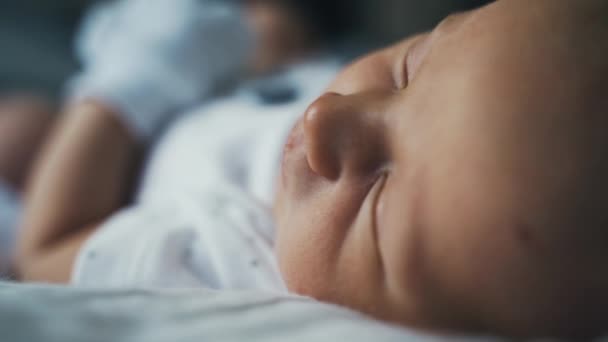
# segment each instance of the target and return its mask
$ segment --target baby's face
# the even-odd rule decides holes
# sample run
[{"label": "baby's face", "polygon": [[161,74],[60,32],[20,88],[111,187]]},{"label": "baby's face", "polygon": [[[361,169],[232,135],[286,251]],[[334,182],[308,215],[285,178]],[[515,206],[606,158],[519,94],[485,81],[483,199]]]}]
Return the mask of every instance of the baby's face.
[{"label": "baby's face", "polygon": [[[345,70],[330,87],[328,92],[311,105],[286,144],[275,213],[279,228],[277,252],[284,277],[291,291],[358,309],[379,318],[426,329],[500,332],[513,335],[574,334],[577,318],[590,329],[596,322],[588,316],[600,302],[606,307],[607,272],[586,272],[600,261],[604,266],[606,235],[580,231],[608,221],[607,210],[597,210],[608,187],[597,179],[605,179],[606,117],[606,82],[606,52],[605,1],[503,0],[476,11],[448,17],[437,28],[362,59]],[[585,292],[591,299],[574,295]]]}]

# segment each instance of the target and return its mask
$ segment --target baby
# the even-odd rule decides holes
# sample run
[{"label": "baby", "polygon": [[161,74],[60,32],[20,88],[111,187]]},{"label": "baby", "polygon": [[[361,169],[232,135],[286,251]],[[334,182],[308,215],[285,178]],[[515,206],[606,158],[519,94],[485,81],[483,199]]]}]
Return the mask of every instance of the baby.
[{"label": "baby", "polygon": [[477,11],[450,16],[429,33],[423,34],[369,56],[346,69],[317,101],[313,103],[294,130],[287,144],[275,210],[278,232],[278,257],[283,277],[292,291],[352,307],[389,321],[431,329],[501,333],[513,336],[591,336],[608,330],[608,274],[604,269],[608,255],[608,209],[605,204],[608,136],[608,5],[607,1],[534,0],[499,1]]},{"label": "baby", "polygon": [[[273,210],[276,229],[276,256],[282,279],[290,292],[353,308],[382,320],[443,333],[499,334],[514,337],[588,338],[608,333],[608,275],[605,271],[608,211],[602,200],[608,188],[605,178],[608,116],[608,2],[601,0],[502,0],[475,11],[451,16],[429,33],[422,34],[360,60],[342,72],[325,93],[310,106],[292,130],[284,147]],[[57,250],[42,261],[25,252],[20,271],[31,278],[49,263],[71,265],[82,243],[98,228],[98,222],[112,212],[113,189],[125,185],[135,144],[112,114],[75,115],[45,161],[53,166],[42,167],[33,188],[25,239],[31,238],[51,224],[72,224],[77,228],[59,235],[38,250]],[[72,170],[80,162],[85,170],[91,152],[73,142],[92,141],[108,177],[98,180],[105,185],[93,203],[83,202],[77,215],[87,215],[89,220],[58,217],[46,209],[48,202],[60,207],[71,196],[88,192],[72,185],[88,179]],[[172,234],[177,246],[190,238]],[[138,248],[135,238],[120,249]],[[44,194],[54,187],[62,195]],[[166,251],[166,260],[171,260],[172,249]],[[161,212],[154,220],[167,219]]]}]

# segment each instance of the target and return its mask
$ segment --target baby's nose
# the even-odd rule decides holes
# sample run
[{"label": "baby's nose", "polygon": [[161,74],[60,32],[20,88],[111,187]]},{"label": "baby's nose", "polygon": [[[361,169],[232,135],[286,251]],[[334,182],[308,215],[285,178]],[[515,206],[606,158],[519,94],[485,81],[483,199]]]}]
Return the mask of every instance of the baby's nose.
[{"label": "baby's nose", "polygon": [[385,130],[384,117],[376,97],[372,94],[366,94],[342,95],[334,93],[327,93],[319,98],[307,109],[304,119],[304,131],[307,157],[309,165],[314,172],[330,180],[336,180],[344,175],[350,175],[361,176],[375,171],[386,160],[387,152],[385,137]]}]

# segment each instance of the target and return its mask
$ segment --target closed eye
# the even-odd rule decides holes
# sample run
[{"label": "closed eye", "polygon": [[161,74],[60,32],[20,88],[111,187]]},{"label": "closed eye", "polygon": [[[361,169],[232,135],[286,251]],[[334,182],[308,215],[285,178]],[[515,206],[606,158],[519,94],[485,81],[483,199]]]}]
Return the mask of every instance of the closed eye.
[{"label": "closed eye", "polygon": [[406,49],[405,53],[403,54],[398,63],[395,78],[395,82],[398,90],[403,90],[411,83],[420,66],[424,60],[430,48],[430,33],[426,33],[412,38]]}]

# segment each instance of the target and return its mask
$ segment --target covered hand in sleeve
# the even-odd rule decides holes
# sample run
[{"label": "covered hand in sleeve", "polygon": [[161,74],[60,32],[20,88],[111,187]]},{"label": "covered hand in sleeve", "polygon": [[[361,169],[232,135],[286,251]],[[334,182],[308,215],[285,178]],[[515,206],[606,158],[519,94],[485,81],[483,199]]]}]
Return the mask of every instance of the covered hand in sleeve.
[{"label": "covered hand in sleeve", "polygon": [[244,21],[240,7],[234,1],[204,0],[122,0],[96,9],[85,21],[78,42],[78,52],[85,68],[71,83],[69,90],[72,101],[91,99],[101,102],[118,113],[135,136],[144,140],[154,133],[160,124],[170,119],[175,113],[208,97],[215,88],[234,77],[245,68],[251,46],[251,36]]}]

